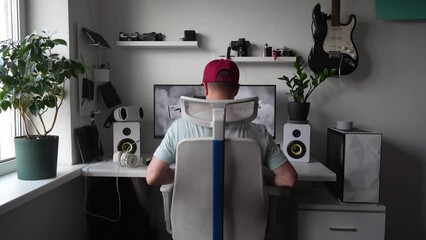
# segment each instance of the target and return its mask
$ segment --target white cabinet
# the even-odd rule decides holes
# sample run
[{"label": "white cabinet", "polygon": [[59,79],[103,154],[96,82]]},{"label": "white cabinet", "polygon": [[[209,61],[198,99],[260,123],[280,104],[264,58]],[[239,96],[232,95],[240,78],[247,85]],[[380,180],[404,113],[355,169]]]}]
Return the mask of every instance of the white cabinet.
[{"label": "white cabinet", "polygon": [[302,189],[298,189],[295,195],[298,206],[298,240],[332,240],[336,239],[355,240],[361,239],[366,240],[383,240],[385,235],[385,206],[380,204],[346,203],[342,202],[324,187],[317,188],[313,187]]},{"label": "white cabinet", "polygon": [[385,221],[385,212],[359,212],[341,211],[343,212],[332,211],[298,210],[298,240],[324,239],[331,240],[335,239],[356,240],[362,239],[363,240],[377,240],[384,239]]}]

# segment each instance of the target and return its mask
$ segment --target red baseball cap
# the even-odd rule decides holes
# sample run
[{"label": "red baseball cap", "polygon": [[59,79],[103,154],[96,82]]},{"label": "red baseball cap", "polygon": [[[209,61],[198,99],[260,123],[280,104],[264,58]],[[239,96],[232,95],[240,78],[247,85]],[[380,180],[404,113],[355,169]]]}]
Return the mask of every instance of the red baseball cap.
[{"label": "red baseball cap", "polygon": [[214,60],[208,63],[205,68],[204,71],[203,79],[203,83],[222,82],[227,82],[235,84],[239,84],[239,70],[237,65],[232,61],[230,60],[220,59],[218,60]]}]

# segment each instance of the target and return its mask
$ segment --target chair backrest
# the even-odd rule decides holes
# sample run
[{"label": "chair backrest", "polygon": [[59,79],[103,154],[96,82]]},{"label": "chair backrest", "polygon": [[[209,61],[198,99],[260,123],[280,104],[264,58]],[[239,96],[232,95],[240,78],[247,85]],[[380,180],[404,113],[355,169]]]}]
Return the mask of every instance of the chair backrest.
[{"label": "chair backrest", "polygon": [[[235,138],[224,140],[223,157],[224,168],[223,201],[223,239],[230,240],[259,240],[264,238],[267,218],[267,210],[262,176],[261,153],[259,146],[254,139]],[[177,148],[174,186],[171,210],[171,221],[174,240],[193,239],[200,240],[207,239],[211,240],[214,232],[213,226],[214,180],[212,157],[215,152],[214,144],[218,140],[213,137],[205,138],[192,138],[181,141]],[[225,126],[224,118],[220,120],[215,119],[213,110],[211,121],[216,122],[211,125],[214,129],[221,120]],[[252,114],[243,114],[250,122],[253,118]],[[184,117],[188,114],[187,109],[182,109]],[[232,122],[243,122],[235,117]],[[227,103],[222,110],[224,114]],[[253,106],[258,107],[256,102]],[[223,126],[218,126],[224,130]],[[237,109],[242,110],[241,106]]]}]

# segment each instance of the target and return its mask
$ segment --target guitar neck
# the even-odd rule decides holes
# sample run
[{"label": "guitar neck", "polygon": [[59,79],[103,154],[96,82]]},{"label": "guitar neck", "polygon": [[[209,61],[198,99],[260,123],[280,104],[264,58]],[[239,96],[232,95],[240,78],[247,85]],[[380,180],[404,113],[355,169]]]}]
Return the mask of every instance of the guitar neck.
[{"label": "guitar neck", "polygon": [[332,0],[332,4],[331,23],[332,26],[340,26],[340,0]]}]

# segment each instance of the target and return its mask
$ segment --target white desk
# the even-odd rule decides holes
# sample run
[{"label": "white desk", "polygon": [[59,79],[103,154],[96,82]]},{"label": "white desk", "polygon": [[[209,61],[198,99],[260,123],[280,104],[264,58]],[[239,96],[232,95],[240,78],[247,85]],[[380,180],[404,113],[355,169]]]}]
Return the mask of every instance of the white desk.
[{"label": "white desk", "polygon": [[140,167],[134,168],[119,167],[117,164],[113,163],[112,158],[101,162],[92,163],[82,169],[82,176],[103,177],[129,177],[146,178],[146,172],[147,166],[145,165]]},{"label": "white desk", "polygon": [[[298,204],[298,240],[325,239],[384,239],[386,208],[380,204],[369,204],[343,203],[333,194],[326,188],[308,187],[299,186],[295,191],[295,199]],[[139,201],[143,203],[147,202],[146,191],[146,187],[136,179],[146,177],[146,172],[147,166],[135,168],[129,168],[119,167],[110,160],[104,161],[90,164],[82,169],[82,176],[105,177],[131,177],[138,197]],[[299,176],[298,180],[302,181],[325,182],[336,181],[336,175],[319,161],[311,158],[310,163],[303,163],[291,162]],[[267,189],[269,196],[280,195],[280,189],[269,186]],[[163,185],[164,188],[169,185]]]},{"label": "white desk", "polygon": [[311,157],[311,159],[309,163],[294,162],[291,162],[293,166],[298,174],[298,181],[315,181],[328,182],[332,182],[336,181],[336,174],[325,166],[322,163]]},{"label": "white desk", "polygon": [[[105,177],[128,177],[145,178],[147,166],[143,166],[135,168],[130,168],[120,167],[113,163],[111,159],[107,160],[90,164],[82,169],[82,176]],[[320,181],[324,182],[331,181],[336,181],[336,177],[335,173],[330,170],[326,167],[320,162],[312,158],[309,163],[303,163],[291,162],[299,176],[298,181]]]}]

